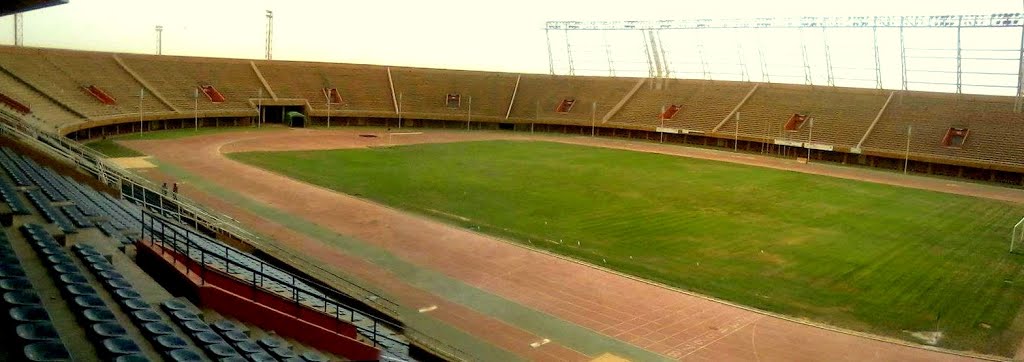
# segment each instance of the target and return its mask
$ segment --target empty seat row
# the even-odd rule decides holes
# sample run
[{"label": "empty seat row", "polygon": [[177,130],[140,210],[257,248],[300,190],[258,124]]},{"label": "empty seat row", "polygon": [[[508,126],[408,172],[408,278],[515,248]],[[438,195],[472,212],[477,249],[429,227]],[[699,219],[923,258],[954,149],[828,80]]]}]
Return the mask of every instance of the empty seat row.
[{"label": "empty seat row", "polygon": [[161,303],[161,307],[178,323],[187,329],[194,330],[193,336],[213,357],[223,358],[235,351],[231,356],[241,356],[250,361],[328,361],[326,357],[314,351],[305,351],[300,354],[295,351],[290,343],[274,336],[269,336],[253,339],[248,328],[243,325],[224,319],[207,324],[204,320],[203,313],[185,300],[178,298]]},{"label": "empty seat row", "polygon": [[91,341],[96,347],[101,357],[107,360],[137,360],[143,358],[140,346],[128,334],[125,328],[118,321],[112,309],[102,299],[67,253],[41,225],[27,224],[21,227],[22,232],[40,257],[64,298],[79,319],[79,323],[89,332]]},{"label": "empty seat row", "polygon": [[21,264],[10,245],[6,233],[0,230],[0,295],[0,304],[4,313],[3,319],[0,323],[4,340],[11,340],[8,335],[13,336],[14,343],[5,343],[1,345],[20,349],[20,353],[10,351],[29,361],[71,361],[71,355],[61,340],[58,333],[32,284],[27,277]]},{"label": "empty seat row", "polygon": [[0,197],[10,208],[14,214],[22,215],[26,215],[31,213],[27,206],[18,196],[17,190],[9,183],[2,179],[0,179]]},{"label": "empty seat row", "polygon": [[10,149],[5,147],[0,150],[0,168],[3,168],[15,183],[18,186],[24,187],[34,185],[31,181],[17,166],[14,160],[19,156]]},{"label": "empty seat row", "polygon": [[64,215],[59,212],[40,194],[38,190],[30,190],[26,192],[29,199],[36,207],[47,221],[51,223],[56,223],[63,233],[76,233],[77,229]]}]

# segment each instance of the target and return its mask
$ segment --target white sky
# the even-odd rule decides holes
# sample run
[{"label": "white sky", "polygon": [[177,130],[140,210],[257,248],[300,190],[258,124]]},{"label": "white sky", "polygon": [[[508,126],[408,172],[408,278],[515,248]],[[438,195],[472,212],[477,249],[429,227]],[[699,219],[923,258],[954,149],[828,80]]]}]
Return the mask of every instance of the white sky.
[{"label": "white sky", "polygon": [[[983,14],[1023,11],[1021,0],[970,0],[897,1],[889,0],[830,1],[814,0],[723,0],[701,1],[661,0],[601,1],[570,0],[438,1],[406,0],[399,1],[249,0],[72,0],[69,4],[25,13],[25,45],[35,46],[124,52],[153,53],[155,49],[155,24],[164,26],[164,54],[248,58],[263,58],[266,9],[274,10],[274,59],[361,63],[518,72],[548,73],[548,59],[543,27],[546,20],[655,20],[659,19],[792,16]],[[737,34],[706,37],[703,42],[717,45],[721,51],[708,57],[718,59],[737,52],[735,42],[717,41]],[[13,44],[13,16],[0,18],[0,43]],[[668,52],[689,53],[685,37],[665,39]],[[870,50],[870,44],[846,44],[830,35],[835,66],[836,53],[855,46]],[[799,64],[799,58],[777,51],[772,63]],[[999,48],[1018,48],[1019,37],[999,37]],[[760,80],[757,57],[746,60],[755,80]],[[953,48],[952,37],[934,41]],[[744,52],[756,54],[754,47],[744,45]],[[618,53],[631,52],[630,46],[620,46]],[[641,42],[636,42],[636,55],[641,55]],[[886,83],[886,88],[898,88],[899,84]],[[673,67],[684,69],[683,59]],[[598,49],[579,48],[584,52]],[[686,74],[691,78],[701,74]],[[592,73],[607,74],[606,70]]]}]

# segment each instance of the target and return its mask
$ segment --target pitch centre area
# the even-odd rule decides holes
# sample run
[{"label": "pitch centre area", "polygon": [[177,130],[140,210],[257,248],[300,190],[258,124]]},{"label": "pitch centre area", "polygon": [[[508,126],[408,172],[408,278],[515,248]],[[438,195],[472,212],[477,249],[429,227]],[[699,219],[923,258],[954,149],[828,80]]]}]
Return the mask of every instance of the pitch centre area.
[{"label": "pitch centre area", "polygon": [[1024,327],[1013,325],[1024,301],[1024,255],[1006,253],[1007,234],[1024,213],[1024,205],[942,193],[735,164],[646,153],[538,141],[484,141],[325,151],[255,152],[228,154],[231,158],[315,184],[648,279],[760,309],[852,329],[924,343],[935,337],[937,346],[1010,356],[1024,334]]}]

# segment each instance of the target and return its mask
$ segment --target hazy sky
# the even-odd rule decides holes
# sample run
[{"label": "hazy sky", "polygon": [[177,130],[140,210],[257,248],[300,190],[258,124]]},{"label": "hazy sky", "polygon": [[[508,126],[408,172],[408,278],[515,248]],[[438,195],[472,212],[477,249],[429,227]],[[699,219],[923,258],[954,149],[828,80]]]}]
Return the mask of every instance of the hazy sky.
[{"label": "hazy sky", "polygon": [[[274,10],[274,59],[366,63],[502,71],[548,73],[548,60],[543,27],[546,20],[651,20],[679,18],[791,16],[982,14],[1023,11],[1021,0],[970,0],[897,1],[887,0],[833,1],[811,0],[717,0],[713,1],[641,0],[607,2],[575,0],[472,1],[468,0],[429,1],[201,0],[72,0],[69,4],[25,13],[25,44],[31,46],[67,48],[123,52],[153,53],[155,49],[155,24],[164,26],[164,54],[251,58],[263,58],[266,9]],[[13,44],[13,19],[9,16],[0,18],[0,43]],[[723,53],[735,54],[735,42],[718,42],[711,37],[703,42],[724,46]],[[666,49],[682,53],[686,45],[677,45],[666,39]],[[760,68],[757,59],[747,59],[748,68]],[[848,46],[839,42],[839,52]],[[746,45],[745,52],[757,51]]]}]

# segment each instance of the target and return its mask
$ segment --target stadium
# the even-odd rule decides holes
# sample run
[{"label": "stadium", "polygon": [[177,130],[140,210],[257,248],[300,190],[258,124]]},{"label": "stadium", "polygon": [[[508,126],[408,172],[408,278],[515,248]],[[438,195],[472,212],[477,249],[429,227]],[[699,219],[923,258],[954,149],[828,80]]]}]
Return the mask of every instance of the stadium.
[{"label": "stadium", "polygon": [[[1024,16],[1019,12],[974,15],[712,19],[665,21],[549,21],[545,26],[548,74],[273,59],[273,12],[265,11],[265,59],[162,54],[163,27],[157,26],[157,54],[24,46],[20,15],[68,6],[64,1],[20,1],[0,6],[0,17],[14,20],[16,41],[0,47],[0,268],[1,360],[334,361],[499,361],[1019,360],[1024,357],[1024,190]],[[915,36],[933,43],[906,46]]]}]

